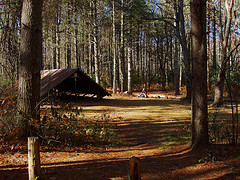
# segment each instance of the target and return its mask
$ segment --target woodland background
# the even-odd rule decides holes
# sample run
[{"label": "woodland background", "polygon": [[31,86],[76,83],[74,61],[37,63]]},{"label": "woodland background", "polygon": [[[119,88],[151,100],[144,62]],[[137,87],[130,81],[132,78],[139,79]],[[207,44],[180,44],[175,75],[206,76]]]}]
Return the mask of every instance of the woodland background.
[{"label": "woodland background", "polygon": [[[240,80],[239,48],[240,26],[239,0],[120,0],[109,1],[105,0],[47,0],[43,1],[33,0],[1,0],[0,5],[0,148],[0,159],[4,159],[1,173],[5,173],[7,178],[12,172],[10,159],[25,158],[18,166],[26,163],[26,137],[37,136],[41,139],[41,149],[57,151],[59,156],[58,162],[65,162],[66,154],[62,155],[61,151],[65,149],[75,152],[74,158],[79,151],[93,148],[93,152],[99,146],[105,147],[120,146],[119,153],[127,152],[133,147],[141,151],[147,146],[146,152],[142,157],[152,157],[159,153],[160,158],[150,162],[158,161],[162,163],[158,168],[165,167],[168,163],[162,162],[163,148],[158,146],[178,141],[176,145],[185,146],[180,148],[175,146],[175,154],[178,160],[179,151],[187,159],[186,164],[191,157],[191,165],[195,167],[197,161],[213,165],[214,171],[221,174],[217,177],[224,177],[230,173],[231,177],[237,177],[239,173],[239,131],[238,104]],[[65,103],[50,96],[40,99],[40,69],[79,68],[108,90],[115,94],[112,98],[96,101],[87,102],[83,110],[84,101]],[[149,91],[157,90],[157,93],[169,90],[175,90],[174,94],[184,96],[187,101],[167,99],[140,99],[131,95],[133,91],[138,91],[144,87]],[[186,155],[186,143],[190,141],[191,136],[191,150],[198,150],[202,147],[207,147],[206,152]],[[182,168],[172,159],[176,168],[172,169],[172,164],[159,172],[167,172]],[[122,113],[125,117],[111,117],[106,111]],[[108,154],[107,148],[101,152],[106,155],[103,160],[113,157],[119,159],[113,154]],[[86,117],[93,112],[106,112],[102,116]],[[214,98],[213,104],[209,107],[209,97]],[[156,166],[152,165],[148,168],[155,173]],[[199,169],[192,168],[190,174],[194,169],[194,174],[199,174]],[[81,156],[73,161],[80,162],[83,160]],[[16,170],[16,174],[22,173],[27,169],[23,166],[23,172]],[[87,173],[97,174],[87,168]],[[179,165],[190,166],[179,161]],[[222,106],[225,99],[230,101]],[[157,147],[154,151],[150,151],[153,146]],[[203,169],[209,172],[204,163]],[[224,161],[220,168],[219,161]],[[131,145],[133,137],[136,141]],[[88,162],[92,158],[89,153]],[[132,113],[127,118],[126,113]],[[113,152],[119,152],[113,147]],[[24,155],[18,156],[18,151]],[[130,157],[128,152],[124,157]],[[104,172],[114,172],[110,169]],[[67,172],[67,177],[73,172]],[[173,177],[179,177],[177,172]],[[233,154],[230,150],[237,150]],[[65,172],[58,168],[58,172]],[[229,144],[237,146],[224,146]],[[229,168],[223,170],[224,166]],[[56,176],[62,177],[60,173]]]},{"label": "woodland background", "polygon": [[[151,84],[159,84],[158,89],[164,90],[168,87],[174,87],[177,95],[179,92],[179,87],[186,85],[188,92],[187,97],[190,97],[191,66],[190,13],[190,5],[188,0],[120,0],[113,1],[101,0],[85,0],[81,1],[75,0],[45,0],[43,6],[43,23],[42,27],[43,37],[42,41],[43,49],[42,69],[71,68],[80,68],[96,80],[96,82],[107,88],[111,88],[114,94],[117,89],[121,92],[127,91],[131,93],[133,89],[144,87],[150,89]],[[237,0],[229,2],[221,0],[209,0],[207,3],[207,33],[208,65],[208,88],[212,93],[221,71],[226,71],[226,76],[227,82],[233,86],[239,85],[239,49],[235,47],[239,46],[239,6],[240,2]],[[1,79],[8,82],[17,80],[18,76],[19,48],[20,36],[21,4],[21,0],[2,0],[0,8],[0,41],[0,67]]]}]

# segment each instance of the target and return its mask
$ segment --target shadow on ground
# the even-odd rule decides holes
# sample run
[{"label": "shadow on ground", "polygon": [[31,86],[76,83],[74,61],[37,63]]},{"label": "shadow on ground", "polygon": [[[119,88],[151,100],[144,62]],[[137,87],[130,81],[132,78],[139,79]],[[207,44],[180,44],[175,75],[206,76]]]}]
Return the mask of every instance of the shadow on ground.
[{"label": "shadow on ground", "polygon": [[[140,161],[141,161],[141,167],[142,179],[198,179],[207,175],[231,168],[240,169],[240,164],[225,164],[225,166],[220,167],[206,168],[202,168],[194,170],[189,171],[188,168],[193,167],[198,164],[199,158],[206,154],[206,150],[201,150],[193,152],[188,149],[183,149],[180,151],[174,151],[168,152],[161,154],[156,154],[152,156],[142,157]],[[65,162],[48,164],[44,164],[42,168],[43,174],[46,179],[71,180],[96,180],[123,179],[127,179],[128,169],[128,158],[119,159],[111,158],[112,159],[99,160],[83,161]],[[27,179],[27,169],[18,169],[19,167],[12,166],[12,170],[6,171],[8,170],[3,171],[1,166],[0,169],[0,176],[2,180],[18,179]],[[214,179],[236,179],[240,177],[240,172],[235,172],[233,173],[229,173]],[[223,149],[223,146],[212,146],[211,149]],[[208,166],[207,164],[203,164],[203,166]]]},{"label": "shadow on ground", "polygon": [[[100,156],[107,153],[124,153],[128,151],[140,151],[151,151],[155,153],[147,155],[140,155],[142,180],[173,179],[206,179],[211,174],[216,174],[221,171],[233,171],[218,176],[214,179],[235,179],[240,178],[239,170],[240,166],[239,161],[232,161],[237,163],[232,163],[229,161],[235,158],[239,149],[240,150],[239,146],[230,148],[225,145],[213,145],[209,148],[196,151],[191,151],[186,144],[189,142],[189,132],[185,129],[186,123],[183,121],[173,121],[160,123],[160,120],[152,119],[151,120],[135,121],[128,121],[117,126],[117,130],[123,140],[119,147],[108,150],[92,151],[84,152],[87,154],[96,154]],[[81,160],[56,163],[42,164],[42,170],[45,180],[99,180],[122,179],[127,179],[128,171],[128,162],[130,157],[126,156],[119,157],[113,156],[108,156],[110,158],[89,160]],[[91,106],[101,106],[108,107],[112,106],[119,107],[130,107],[161,106],[164,108],[169,108],[176,105],[180,106],[184,106],[188,103],[172,100],[160,100],[156,99],[140,100],[120,100],[105,99],[101,101],[96,100],[77,102],[78,105]],[[19,180],[28,179],[27,165],[17,166],[12,165],[10,166],[0,166],[0,180]],[[217,164],[213,165],[213,159]],[[168,145],[169,149],[164,149]],[[203,160],[202,164],[198,164]],[[211,158],[206,159],[206,156]],[[171,142],[171,144],[165,144]]]}]

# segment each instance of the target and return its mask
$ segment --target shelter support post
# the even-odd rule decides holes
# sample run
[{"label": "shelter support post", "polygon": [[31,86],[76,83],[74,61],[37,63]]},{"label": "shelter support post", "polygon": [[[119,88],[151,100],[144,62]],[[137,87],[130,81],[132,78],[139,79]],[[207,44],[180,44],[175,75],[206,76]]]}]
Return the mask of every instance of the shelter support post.
[{"label": "shelter support post", "polygon": [[103,98],[99,90],[97,90],[97,99],[100,100]]}]

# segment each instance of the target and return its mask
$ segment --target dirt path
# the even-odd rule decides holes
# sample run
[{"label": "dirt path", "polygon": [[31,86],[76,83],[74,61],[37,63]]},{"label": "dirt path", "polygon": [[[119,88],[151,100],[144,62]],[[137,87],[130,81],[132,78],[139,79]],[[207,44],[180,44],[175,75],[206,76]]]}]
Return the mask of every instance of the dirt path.
[{"label": "dirt path", "polygon": [[[54,180],[63,179],[98,180],[117,179],[127,179],[128,171],[128,161],[130,157],[135,156],[139,157],[141,161],[142,180],[161,179],[240,179],[239,169],[240,170],[239,160],[236,156],[237,149],[227,153],[227,157],[222,157],[222,152],[226,150],[225,146],[214,146],[207,150],[200,150],[196,152],[189,151],[189,134],[187,130],[190,119],[190,104],[185,103],[178,100],[148,99],[141,99],[132,97],[118,98],[114,97],[100,101],[82,101],[76,105],[82,106],[87,116],[94,116],[100,113],[106,113],[123,118],[115,122],[117,125],[117,131],[122,140],[118,147],[80,149],[73,150],[65,149],[61,151],[45,152],[41,152],[41,158],[43,173],[46,179]],[[12,154],[8,153],[0,154],[1,161],[0,164],[0,179],[27,179],[27,151],[21,151]]]}]

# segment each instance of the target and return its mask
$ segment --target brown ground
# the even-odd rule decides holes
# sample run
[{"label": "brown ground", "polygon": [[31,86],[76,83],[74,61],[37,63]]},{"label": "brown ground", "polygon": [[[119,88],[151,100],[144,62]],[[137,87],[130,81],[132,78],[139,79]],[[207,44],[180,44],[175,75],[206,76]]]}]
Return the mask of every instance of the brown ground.
[{"label": "brown ground", "polygon": [[[117,131],[122,140],[118,147],[90,147],[87,149],[75,148],[67,148],[56,151],[46,151],[41,146],[41,158],[42,168],[45,179],[53,180],[70,179],[90,180],[127,179],[129,158],[133,156],[139,157],[141,162],[141,172],[143,180],[168,179],[240,179],[240,150],[239,146],[213,145],[209,148],[196,151],[190,151],[188,142],[189,142],[187,129],[190,118],[190,104],[177,100],[148,98],[150,99],[140,99],[136,97],[127,97],[118,96],[98,101],[82,101],[77,104],[83,107],[83,109],[88,116],[93,116],[100,113],[109,113],[113,116],[121,116],[123,119],[117,121]],[[26,147],[22,149],[14,147],[10,147],[0,154],[0,180],[28,179],[27,170],[27,152]]]}]

